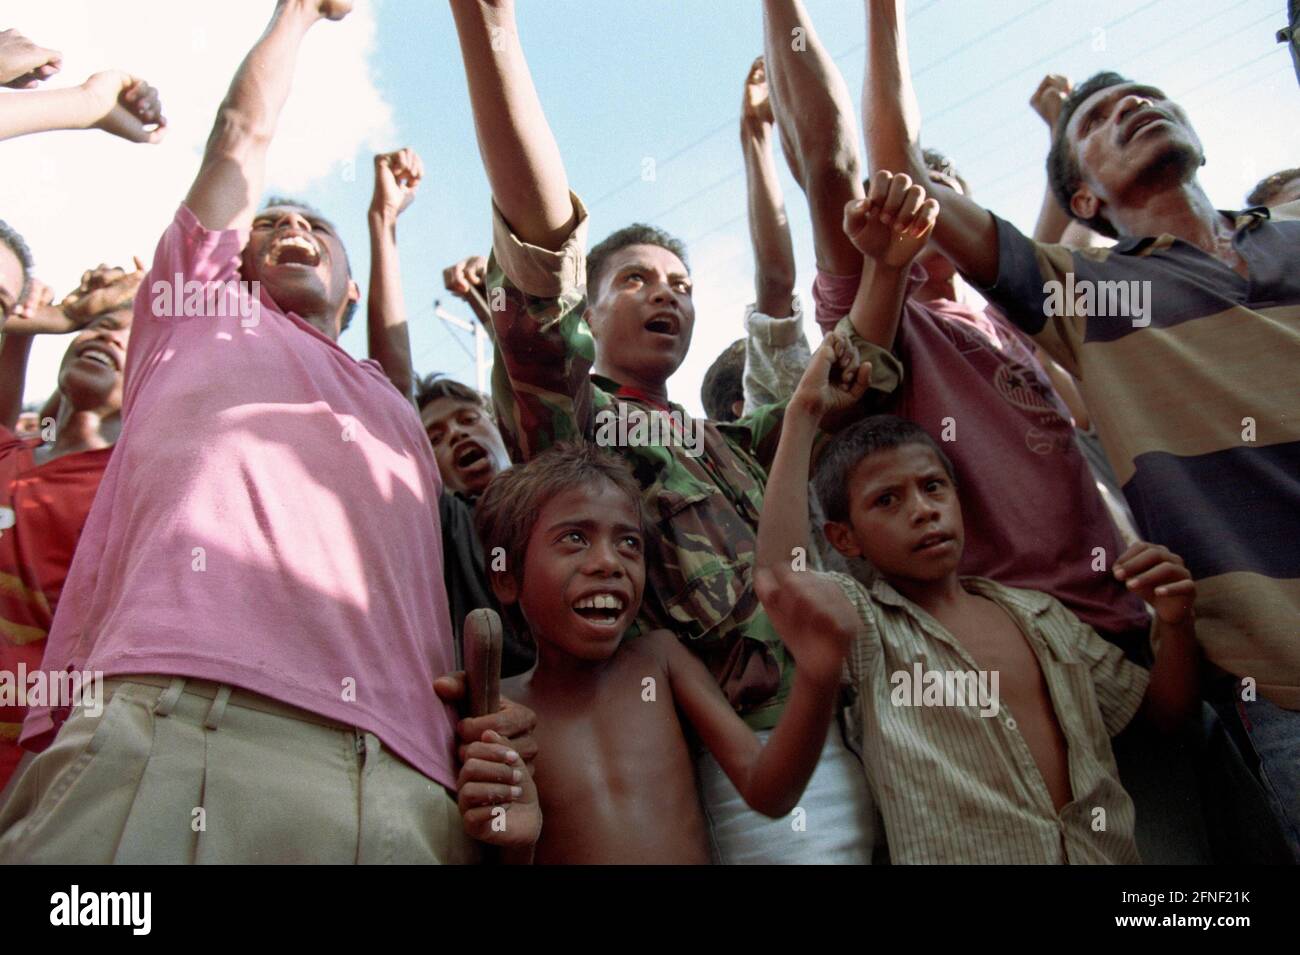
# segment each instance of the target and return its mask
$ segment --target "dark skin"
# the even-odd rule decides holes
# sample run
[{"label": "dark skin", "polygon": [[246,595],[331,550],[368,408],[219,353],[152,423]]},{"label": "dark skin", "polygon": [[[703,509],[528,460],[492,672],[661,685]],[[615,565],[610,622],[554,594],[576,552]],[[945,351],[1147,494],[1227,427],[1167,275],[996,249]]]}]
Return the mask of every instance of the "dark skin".
[{"label": "dark skin", "polygon": [[954,635],[980,671],[999,672],[999,702],[1015,714],[1016,724],[1038,767],[1057,810],[1071,800],[1067,745],[1055,714],[1048,689],[1033,649],[1016,623],[997,603],[963,589],[956,574],[965,536],[956,488],[931,448],[925,445],[911,444],[878,452],[863,460],[850,475],[850,522],[827,524],[827,537],[846,556],[867,556],[861,542],[870,541],[869,557],[893,587],[930,614]]},{"label": "dark skin", "polygon": [[683,362],[689,346],[695,318],[691,277],[678,256],[661,246],[638,244],[616,250],[605,262],[592,301],[584,315],[597,345],[593,371],[625,385],[635,387],[667,404],[666,381]]},{"label": "dark skin", "polygon": [[[766,748],[734,712],[707,669],[667,631],[655,631],[623,643],[622,635],[639,611],[644,584],[643,538],[635,501],[610,482],[558,493],[543,507],[529,541],[521,585],[505,573],[494,574],[494,589],[503,603],[519,602],[538,646],[538,662],[532,672],[505,682],[502,692],[538,714],[538,756],[532,765],[546,821],[535,860],[549,863],[708,863],[709,850],[686,733],[687,724],[711,751],[751,806],[774,817],[784,815],[794,806],[816,764],[831,717],[843,657],[854,621],[818,613],[822,594],[782,599],[770,578],[759,582],[760,596],[773,603],[772,617],[798,659],[796,685],[781,721]],[[503,785],[510,766],[487,757],[475,769],[481,779]],[[470,798],[506,797],[504,792],[486,792]],[[611,606],[582,608],[588,600]]]},{"label": "dark skin", "polygon": [[242,254],[241,275],[245,281],[260,281],[280,309],[294,313],[333,340],[337,340],[346,306],[359,298],[359,290],[350,276],[344,246],[331,222],[307,210],[293,206],[274,206],[261,211],[253,219],[248,242]]},{"label": "dark skin", "polygon": [[511,465],[499,431],[491,417],[481,405],[449,396],[431,400],[421,409],[420,416],[434,451],[436,461],[445,485],[449,490],[472,496],[480,495],[498,472]]},{"label": "dark skin", "polygon": [[[1216,211],[1196,177],[1205,153],[1183,110],[1154,87],[1130,83],[1096,92],[1080,106],[1063,132],[1079,165],[1083,178],[1071,198],[1069,211],[1078,218],[1104,217],[1121,236],[1153,236],[1169,233],[1203,250],[1246,277],[1248,269],[1232,247],[1232,223]],[[926,175],[920,148],[920,116],[911,81],[902,0],[867,0],[868,62],[863,91],[864,124],[873,168],[907,172],[915,181]],[[961,194],[938,186],[932,191],[944,210],[934,231],[935,242],[964,275],[980,284],[991,285],[997,280],[999,257],[996,227],[987,210]]]},{"label": "dark skin", "polygon": [[[967,591],[957,574],[965,537],[956,485],[932,447],[918,442],[873,452],[858,463],[848,475],[848,521],[828,521],[823,528],[827,538],[845,557],[866,557],[888,583],[945,627],[976,663],[976,669],[999,672],[999,699],[1015,716],[1016,726],[1032,755],[1057,810],[1071,799],[1068,752],[1036,653],[1010,615],[994,601]],[[1140,541],[1115,560],[1112,573],[1153,607],[1157,619],[1151,639],[1157,653],[1144,702],[1144,715],[1162,732],[1175,732],[1198,706],[1197,657],[1192,612],[1196,588],[1181,559],[1159,546]],[[765,507],[759,524],[758,561],[760,569],[778,570],[788,566],[793,551],[808,548],[807,491],[809,464],[819,422],[841,399],[831,380],[830,350],[822,345],[791,398],[765,498],[781,504]],[[849,604],[843,593],[828,593],[826,605]]]}]

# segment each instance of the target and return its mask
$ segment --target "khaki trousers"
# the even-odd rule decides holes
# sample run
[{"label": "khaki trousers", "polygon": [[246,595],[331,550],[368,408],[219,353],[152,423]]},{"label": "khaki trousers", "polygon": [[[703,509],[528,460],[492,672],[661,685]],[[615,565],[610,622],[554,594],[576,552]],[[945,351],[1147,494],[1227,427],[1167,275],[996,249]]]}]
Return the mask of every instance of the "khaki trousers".
[{"label": "khaki trousers", "polygon": [[227,685],[162,675],[105,680],[105,708],[97,719],[76,708],[49,748],[31,761],[0,808],[0,863],[461,863],[477,861],[477,846],[464,832],[453,795],[388,751],[374,735]]}]

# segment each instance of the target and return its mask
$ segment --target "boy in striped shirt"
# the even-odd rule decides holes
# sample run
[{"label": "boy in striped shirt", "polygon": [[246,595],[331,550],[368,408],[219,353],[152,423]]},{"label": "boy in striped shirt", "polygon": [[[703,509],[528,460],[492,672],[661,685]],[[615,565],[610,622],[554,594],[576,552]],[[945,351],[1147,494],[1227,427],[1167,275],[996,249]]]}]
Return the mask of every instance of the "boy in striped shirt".
[{"label": "boy in striped shirt", "polygon": [[[1155,663],[1149,675],[1048,595],[956,574],[963,547],[963,524],[953,468],[934,440],[917,425],[883,414],[864,420],[834,437],[822,453],[815,480],[826,513],[825,535],[844,557],[867,559],[879,573],[869,586],[847,575],[831,574],[861,621],[848,661],[858,695],[848,715],[886,830],[892,861],[918,863],[1137,863],[1133,803],[1121,785],[1109,743],[1140,709],[1161,729],[1175,731],[1197,706],[1197,659],[1192,609],[1196,588],[1182,560],[1156,544],[1136,543],[1117,560],[1112,572],[1153,607]],[[807,545],[807,482],[818,423],[835,395],[833,353],[826,345],[815,355],[790,403],[765,501],[759,532],[759,565],[789,582]],[[928,690],[971,676],[1000,698],[962,701]],[[909,682],[929,684],[924,692],[903,692]]]}]

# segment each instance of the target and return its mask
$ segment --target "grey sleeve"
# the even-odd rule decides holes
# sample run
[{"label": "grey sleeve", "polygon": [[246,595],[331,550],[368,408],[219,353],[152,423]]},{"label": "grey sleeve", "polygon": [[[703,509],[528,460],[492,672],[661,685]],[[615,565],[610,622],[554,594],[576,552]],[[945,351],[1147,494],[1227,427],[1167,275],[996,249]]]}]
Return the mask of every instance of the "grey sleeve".
[{"label": "grey sleeve", "polygon": [[803,311],[797,293],[793,299],[792,316],[777,318],[757,312],[752,304],[747,308],[745,318],[746,337],[745,362],[743,377],[744,415],[764,405],[783,401],[792,395],[811,357],[811,350],[803,329]]}]

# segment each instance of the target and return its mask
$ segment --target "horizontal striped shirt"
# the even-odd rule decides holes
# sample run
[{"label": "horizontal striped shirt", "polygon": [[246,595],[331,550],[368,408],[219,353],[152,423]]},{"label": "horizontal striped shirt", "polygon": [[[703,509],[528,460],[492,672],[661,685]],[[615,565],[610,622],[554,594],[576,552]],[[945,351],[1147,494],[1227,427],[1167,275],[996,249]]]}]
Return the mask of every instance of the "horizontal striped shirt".
[{"label": "horizontal striped shirt", "polygon": [[1008,223],[995,217],[999,238],[998,284],[984,293],[1079,380],[1084,397],[1142,536],[1182,556],[1197,582],[1197,633],[1210,660],[1234,676],[1254,678],[1262,695],[1282,706],[1300,710],[1300,376],[1300,202],[1271,210],[1260,207],[1234,214],[1234,248],[1249,266],[1249,280],[1206,252],[1171,235],[1126,239],[1109,249],[1076,250],[1033,242]]},{"label": "horizontal striped shirt", "polygon": [[1047,594],[1008,587],[983,578],[962,577],[965,590],[996,602],[1019,626],[1038,660],[1067,749],[1072,799],[1057,812],[1039,768],[1006,703],[985,708],[970,700],[948,700],[945,705],[897,705],[899,685],[916,673],[975,674],[981,669],[950,631],[879,577],[869,586],[844,574],[829,574],[854,605],[861,623],[847,659],[856,698],[845,715],[883,819],[892,863],[1013,864],[1114,864],[1140,862],[1134,837],[1135,809],[1120,781],[1109,739],[1125,727],[1142,702],[1149,675]]}]

